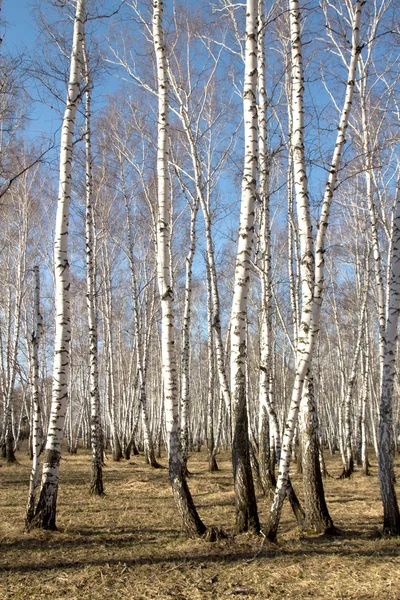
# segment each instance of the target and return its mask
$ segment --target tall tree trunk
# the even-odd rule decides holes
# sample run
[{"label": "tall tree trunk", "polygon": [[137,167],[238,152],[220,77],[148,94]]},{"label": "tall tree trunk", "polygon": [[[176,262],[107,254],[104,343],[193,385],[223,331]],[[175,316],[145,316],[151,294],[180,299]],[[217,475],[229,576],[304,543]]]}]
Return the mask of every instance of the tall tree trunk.
[{"label": "tall tree trunk", "polygon": [[158,135],[157,158],[158,204],[157,233],[157,273],[162,315],[162,363],[166,424],[170,479],[174,496],[186,533],[190,536],[202,535],[206,532],[206,528],[198,514],[188,487],[183,468],[182,451],[180,439],[177,373],[175,340],[174,301],[170,262],[171,225],[170,220],[171,213],[168,164],[169,142],[169,119],[168,90],[169,86],[165,46],[162,22],[163,4],[162,0],[155,0],[153,4],[153,39],[157,65],[158,91]]},{"label": "tall tree trunk", "polygon": [[231,317],[231,391],[232,413],[232,455],[236,512],[236,532],[241,533],[249,530],[258,533],[260,529],[249,451],[246,386],[247,338],[247,296],[249,288],[250,265],[253,242],[254,220],[254,204],[256,196],[258,149],[257,101],[256,97],[257,77],[257,20],[258,11],[257,0],[247,0],[246,17],[246,42],[244,90],[243,94],[245,135],[245,155],[243,176],[239,236],[235,272],[233,303]]},{"label": "tall tree trunk", "polygon": [[292,146],[294,175],[297,203],[301,257],[300,271],[301,277],[302,305],[301,321],[299,325],[295,380],[292,397],[292,401],[287,419],[287,424],[284,434],[277,486],[273,502],[271,506],[270,518],[267,530],[267,536],[271,539],[275,539],[288,481],[291,449],[297,418],[304,380],[309,370],[312,348],[311,323],[313,299],[314,271],[315,266],[314,255],[314,247],[308,197],[308,184],[305,165],[304,142],[304,104],[303,100],[304,84],[300,27],[300,12],[297,0],[290,0],[290,19],[292,70],[292,103],[293,125]]},{"label": "tall tree trunk", "polygon": [[147,461],[152,467],[157,468],[160,466],[156,459],[153,441],[150,426],[148,411],[146,376],[146,371],[145,367],[146,361],[144,356],[146,345],[142,339],[140,328],[140,319],[139,298],[133,247],[133,236],[130,212],[125,182],[125,176],[121,159],[121,164],[122,184],[125,204],[127,223],[128,245],[128,254],[131,276],[131,285],[133,305],[134,321],[134,336],[137,354],[137,365],[139,380],[139,398],[141,409],[144,444],[144,450]]},{"label": "tall tree trunk", "polygon": [[[356,2],[353,14],[351,58],[349,64],[347,84],[329,176],[326,184],[316,242],[316,258],[314,254],[314,245],[311,223],[304,146],[304,83],[299,4],[298,0],[289,0],[289,13],[291,41],[292,93],[293,127],[292,144],[295,189],[296,193],[301,260],[300,269],[301,281],[302,309],[296,358],[296,371],[291,403],[284,434],[278,481],[267,530],[267,537],[275,540],[289,475],[290,453],[305,379],[310,369],[314,343],[319,327],[324,277],[324,264],[325,238],[329,220],[330,210],[342,154],[352,101],[356,72],[360,50],[359,43],[359,31],[361,15],[362,0]],[[323,492],[322,484],[313,488]],[[322,501],[313,505],[324,506]]]},{"label": "tall tree trunk", "polygon": [[261,208],[260,241],[261,266],[260,271],[261,289],[260,364],[259,385],[259,446],[258,459],[261,484],[265,496],[273,493],[276,483],[271,467],[270,436],[268,405],[273,403],[272,394],[272,325],[271,302],[271,243],[270,220],[269,169],[269,158],[267,154],[267,110],[268,102],[265,84],[265,33],[264,4],[263,0],[258,0],[258,37],[257,41],[258,101],[259,160],[259,192]]},{"label": "tall tree trunk", "polygon": [[385,347],[380,400],[380,411],[378,445],[378,469],[380,488],[384,511],[384,518],[383,529],[385,534],[400,535],[400,514],[395,490],[394,455],[392,412],[393,394],[398,334],[398,323],[400,308],[400,177],[397,182],[397,194],[392,236],[392,245],[390,291],[388,302],[388,308],[385,332]]},{"label": "tall tree trunk", "polygon": [[104,491],[102,471],[103,461],[103,444],[101,422],[98,365],[98,325],[96,299],[96,279],[94,237],[95,225],[94,221],[92,160],[91,135],[91,94],[92,88],[85,44],[83,39],[83,54],[86,88],[85,118],[86,122],[85,140],[86,162],[86,212],[85,225],[86,247],[86,299],[88,316],[89,336],[90,384],[90,414],[92,461],[90,491],[92,495],[104,496]]},{"label": "tall tree trunk", "polygon": [[57,211],[54,256],[56,295],[55,341],[53,387],[51,412],[44,459],[41,492],[34,519],[34,525],[46,529],[56,529],[56,512],[59,477],[59,466],[61,455],[61,447],[68,395],[69,354],[70,338],[70,280],[68,256],[68,231],[71,184],[72,141],[78,104],[80,99],[80,79],[82,64],[82,44],[84,33],[84,23],[87,0],[77,0],[74,26],[69,83],[61,137],[59,194]]},{"label": "tall tree trunk", "polygon": [[23,295],[23,283],[25,276],[26,266],[28,228],[28,218],[27,211],[23,209],[22,218],[20,225],[18,244],[18,259],[15,287],[15,302],[13,314],[13,333],[11,336],[11,300],[9,311],[9,323],[7,353],[7,380],[4,419],[4,444],[5,450],[4,454],[8,464],[17,461],[14,452],[16,443],[13,428],[13,413],[15,381],[18,369],[18,351],[21,323],[21,310]]}]

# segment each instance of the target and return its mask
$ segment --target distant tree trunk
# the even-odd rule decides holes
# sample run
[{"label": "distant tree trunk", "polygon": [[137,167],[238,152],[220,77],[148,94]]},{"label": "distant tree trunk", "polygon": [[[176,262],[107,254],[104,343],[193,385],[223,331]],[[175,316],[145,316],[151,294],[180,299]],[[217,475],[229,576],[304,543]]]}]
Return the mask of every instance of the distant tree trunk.
[{"label": "distant tree trunk", "polygon": [[138,291],[133,245],[133,236],[131,219],[125,183],[125,177],[121,161],[122,179],[122,184],[125,204],[127,223],[128,249],[128,254],[131,276],[131,285],[133,305],[134,323],[134,336],[137,354],[137,365],[139,380],[139,398],[141,409],[143,434],[144,440],[144,450],[147,462],[154,468],[159,468],[159,464],[156,459],[153,441],[150,426],[148,410],[146,376],[146,371],[145,366],[146,362],[144,354],[146,346],[143,339],[140,330],[140,315]]},{"label": "distant tree trunk", "polygon": [[369,392],[369,383],[370,361],[369,352],[370,354],[369,341],[369,334],[368,315],[366,314],[365,325],[364,355],[363,384],[361,403],[361,453],[362,471],[367,477],[369,474],[368,445],[367,434],[367,408]]},{"label": "distant tree trunk", "polygon": [[211,275],[209,266],[207,264],[207,318],[208,330],[207,347],[208,369],[207,405],[207,414],[206,433],[209,468],[210,473],[218,470],[218,466],[216,460],[215,449],[214,422],[214,361],[214,335],[212,321],[212,306]]},{"label": "distant tree trunk", "polygon": [[242,192],[239,235],[235,272],[234,291],[231,319],[231,390],[232,412],[232,455],[236,511],[236,532],[241,533],[249,530],[258,533],[260,528],[250,460],[248,433],[248,421],[246,391],[247,333],[247,296],[249,288],[251,254],[253,245],[254,215],[254,205],[256,194],[258,147],[257,102],[256,98],[257,76],[257,20],[258,11],[257,0],[247,0],[246,17],[246,41],[244,90],[243,95],[245,134],[245,157],[242,184]]},{"label": "distant tree trunk", "polygon": [[69,351],[70,341],[70,281],[68,255],[68,228],[71,185],[72,141],[77,109],[80,98],[80,79],[82,64],[82,44],[84,33],[84,24],[87,0],[77,0],[74,27],[70,74],[67,98],[62,128],[61,141],[59,195],[57,213],[54,252],[56,299],[55,342],[52,405],[44,459],[41,491],[33,522],[36,527],[56,530],[56,512],[59,477],[59,466],[61,455],[61,447],[68,395]]},{"label": "distant tree trunk", "polygon": [[35,509],[36,493],[40,463],[41,440],[40,435],[41,426],[40,419],[39,373],[39,344],[43,329],[42,316],[40,310],[40,278],[39,267],[35,266],[33,270],[35,279],[34,298],[34,328],[31,338],[32,349],[31,358],[31,383],[32,405],[32,412],[30,426],[31,430],[32,466],[29,489],[28,500],[26,511],[25,523],[28,530],[33,517]]},{"label": "distant tree trunk", "polygon": [[169,474],[174,496],[186,533],[190,536],[202,535],[206,533],[206,528],[199,516],[192,499],[183,470],[182,450],[180,441],[175,336],[174,309],[174,300],[170,262],[170,244],[171,230],[170,219],[171,207],[170,203],[168,162],[169,146],[169,118],[168,91],[169,85],[163,28],[162,24],[163,0],[155,0],[153,4],[153,39],[157,65],[158,91],[158,137],[157,160],[158,204],[157,233],[157,273],[162,315],[162,368],[163,374],[167,440],[169,459]]},{"label": "distant tree trunk", "polygon": [[189,450],[189,427],[190,405],[190,336],[191,316],[192,294],[192,270],[196,244],[196,221],[199,204],[198,198],[196,198],[194,204],[191,208],[190,235],[190,243],[186,261],[185,296],[182,335],[181,366],[181,434],[182,452],[184,468],[186,468]]},{"label": "distant tree trunk", "polygon": [[[9,319],[8,339],[6,357],[7,363],[7,374],[5,396],[4,425],[3,454],[9,464],[16,461],[15,452],[15,446],[16,442],[14,438],[13,423],[14,412],[13,411],[15,387],[15,381],[18,370],[18,351],[21,323],[21,311],[23,296],[23,282],[25,278],[28,234],[28,216],[26,211],[24,211],[20,227],[18,245],[18,262],[15,277],[15,301],[13,313],[13,326],[11,327],[11,296],[9,299]],[[11,335],[12,328],[13,334]]]},{"label": "distant tree trunk", "polygon": [[340,477],[345,478],[350,477],[354,469],[354,455],[352,445],[352,428],[351,411],[353,391],[357,374],[357,365],[360,353],[366,315],[366,308],[368,297],[368,279],[367,277],[364,292],[364,297],[362,303],[361,313],[359,323],[356,344],[353,355],[352,363],[348,381],[347,384],[346,394],[344,400],[345,430],[345,467]]},{"label": "distant tree trunk", "polygon": [[105,240],[102,247],[104,274],[104,292],[103,296],[104,308],[104,342],[106,358],[107,396],[111,435],[111,443],[112,459],[117,462],[123,457],[122,450],[119,427],[119,418],[115,385],[115,378],[114,329],[113,299],[110,258],[107,240]]}]

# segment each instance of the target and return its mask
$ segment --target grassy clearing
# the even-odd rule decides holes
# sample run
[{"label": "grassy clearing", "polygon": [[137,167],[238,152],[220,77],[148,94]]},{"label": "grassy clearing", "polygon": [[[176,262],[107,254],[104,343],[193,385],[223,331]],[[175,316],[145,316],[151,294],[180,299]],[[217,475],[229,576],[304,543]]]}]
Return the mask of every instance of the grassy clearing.
[{"label": "grassy clearing", "polygon": [[[357,471],[350,480],[327,479],[326,496],[334,522],[342,531],[342,535],[334,538],[305,536],[297,532],[289,506],[285,507],[277,545],[266,542],[257,556],[262,540],[250,535],[235,536],[215,543],[186,539],[182,534],[169,487],[167,469],[151,470],[141,457],[119,463],[108,462],[104,471],[106,497],[102,499],[88,497],[90,457],[82,452],[76,456],[63,455],[59,495],[58,532],[34,531],[28,534],[22,531],[27,494],[30,465],[26,452],[18,452],[18,465],[9,466],[0,461],[0,599],[134,599],[165,599],[196,600],[232,598],[277,599],[400,599],[400,540],[380,538],[381,514],[376,463],[372,464],[372,477],[365,478]],[[189,466],[192,475],[189,483],[200,513],[206,523],[222,527],[229,533],[234,525],[234,501],[230,460],[227,454],[219,455],[220,472],[208,474],[205,453],[192,455]],[[334,477],[340,474],[342,465],[336,460],[328,460],[328,469]],[[260,519],[265,522],[267,513],[266,501],[259,497]],[[300,478],[293,473],[294,485],[301,495]]]}]

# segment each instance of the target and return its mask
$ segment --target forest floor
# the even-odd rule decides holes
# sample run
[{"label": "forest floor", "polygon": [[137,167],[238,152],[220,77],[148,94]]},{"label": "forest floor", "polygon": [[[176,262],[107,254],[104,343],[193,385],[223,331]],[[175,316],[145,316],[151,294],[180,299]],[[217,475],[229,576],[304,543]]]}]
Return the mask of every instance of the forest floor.
[{"label": "forest floor", "polygon": [[[200,539],[191,540],[182,535],[168,480],[167,469],[152,470],[140,455],[116,464],[108,459],[104,472],[106,495],[103,499],[88,496],[90,456],[81,450],[77,456],[65,454],[62,460],[58,507],[58,532],[36,530],[26,534],[23,526],[30,468],[26,450],[17,454],[18,464],[8,465],[0,459],[0,598],[89,600],[127,599],[131,600],[165,599],[192,600],[236,598],[255,599],[374,599],[385,600],[400,599],[400,539],[380,537],[382,510],[378,486],[376,461],[372,459],[372,476],[367,478],[357,470],[350,480],[337,480],[341,470],[340,458],[327,458],[328,471],[335,477],[326,479],[325,485],[327,502],[332,518],[342,534],[334,537],[304,535],[297,530],[290,508],[286,504],[276,545],[252,535],[233,536],[234,506],[231,466],[228,454],[218,455],[219,472],[208,474],[206,453],[194,453],[189,461],[190,479],[189,484],[201,516],[206,523],[222,527],[230,536],[213,544]],[[267,502],[259,495],[260,520],[266,522]],[[293,472],[294,485],[301,498],[301,479]],[[396,457],[396,472],[400,473],[399,457]]]}]

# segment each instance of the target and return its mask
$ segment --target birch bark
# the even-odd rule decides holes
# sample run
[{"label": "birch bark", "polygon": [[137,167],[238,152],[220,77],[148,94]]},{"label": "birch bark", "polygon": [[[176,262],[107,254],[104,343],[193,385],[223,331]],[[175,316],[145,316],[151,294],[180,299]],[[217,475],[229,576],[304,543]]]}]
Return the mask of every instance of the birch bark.
[{"label": "birch bark", "polygon": [[276,483],[274,474],[271,468],[269,415],[268,406],[273,405],[272,388],[272,325],[271,302],[271,243],[270,222],[269,167],[267,151],[267,107],[268,103],[265,80],[265,29],[264,6],[263,0],[258,0],[258,7],[257,72],[258,76],[258,116],[259,144],[259,191],[261,211],[260,240],[261,268],[261,305],[259,399],[259,451],[258,456],[261,484],[265,495],[273,493]]},{"label": "birch bark", "polygon": [[300,266],[302,306],[296,361],[296,372],[291,404],[284,434],[276,493],[272,504],[267,534],[268,538],[275,539],[289,474],[290,450],[293,439],[305,377],[309,374],[314,343],[319,327],[324,276],[324,262],[325,240],[331,205],[339,168],[352,101],[357,65],[360,52],[359,35],[362,1],[357,1],[354,9],[352,25],[352,47],[344,105],[341,113],[336,142],[329,175],[325,190],[316,243],[316,258],[314,254],[314,243],[309,209],[308,186],[304,150],[304,83],[299,0],[289,0],[289,14],[291,38],[293,135],[292,139],[294,180],[296,194],[301,262]]},{"label": "birch bark", "polygon": [[190,241],[189,250],[186,259],[185,296],[184,307],[182,337],[181,366],[181,438],[184,466],[186,466],[189,452],[189,427],[190,405],[190,334],[191,316],[192,294],[192,269],[196,243],[196,221],[199,203],[198,198],[196,198],[194,204],[191,208],[190,235]]},{"label": "birch bark", "polygon": [[347,384],[346,394],[344,400],[344,413],[345,435],[345,463],[343,472],[339,478],[350,477],[354,469],[354,455],[352,443],[352,432],[351,411],[353,391],[357,375],[357,365],[360,353],[364,329],[365,329],[366,309],[368,298],[368,293],[369,281],[367,276],[365,284],[360,317],[356,345],[353,356],[351,368]]},{"label": "birch bark", "polygon": [[380,399],[380,410],[378,442],[378,469],[380,488],[384,511],[384,520],[383,529],[385,534],[400,535],[400,514],[394,484],[395,480],[394,465],[394,449],[392,412],[394,381],[395,375],[398,332],[398,323],[400,308],[400,178],[397,182],[397,195],[393,225],[390,288],[385,333],[385,346]]},{"label": "birch bark", "polygon": [[251,255],[253,243],[254,221],[254,206],[257,190],[258,134],[256,89],[257,85],[257,59],[258,9],[257,0],[247,0],[246,15],[245,73],[243,94],[245,151],[238,246],[235,270],[234,291],[231,319],[231,391],[232,413],[232,455],[236,512],[236,533],[250,530],[258,533],[260,528],[250,461],[248,433],[248,420],[246,394],[247,328],[247,297],[249,288]]},{"label": "birch bark", "polygon": [[59,477],[59,466],[61,455],[61,447],[68,395],[69,352],[70,340],[70,281],[68,255],[68,233],[71,184],[72,141],[77,109],[81,94],[80,86],[82,63],[82,44],[84,33],[84,24],[87,0],[77,0],[73,36],[69,81],[61,137],[59,192],[54,249],[54,258],[56,297],[55,343],[52,399],[50,419],[45,452],[42,477],[41,491],[33,522],[35,526],[47,529],[56,529],[56,512]]},{"label": "birch bark", "polygon": [[32,352],[31,355],[31,383],[32,405],[31,426],[32,468],[31,472],[27,508],[26,507],[25,525],[28,530],[34,514],[40,462],[41,441],[40,436],[41,423],[40,414],[39,377],[39,344],[43,329],[43,322],[40,310],[40,276],[39,267],[35,266],[33,270],[35,287],[34,290],[34,328],[31,337]]},{"label": "birch bark", "polygon": [[162,315],[162,363],[167,441],[169,460],[169,474],[174,496],[186,533],[190,536],[202,535],[206,533],[206,529],[195,508],[183,471],[182,449],[180,439],[176,354],[175,343],[174,299],[170,263],[170,248],[171,226],[170,219],[171,207],[170,203],[169,164],[168,160],[169,150],[169,116],[168,95],[169,83],[162,21],[163,17],[163,0],[155,0],[153,6],[153,38],[157,67],[158,91],[158,134],[157,157],[158,207],[157,230],[157,274]]},{"label": "birch bark", "polygon": [[362,468],[364,475],[368,476],[369,474],[368,446],[367,433],[367,410],[369,395],[369,383],[370,361],[369,325],[369,324],[367,315],[365,322],[365,330],[364,335],[365,335],[363,352],[364,356],[363,377],[363,385],[361,403],[362,401],[361,410],[361,456]]},{"label": "birch bark", "polygon": [[141,408],[144,443],[144,448],[147,462],[154,468],[160,468],[155,456],[154,446],[151,432],[148,411],[145,359],[145,354],[146,344],[142,342],[140,330],[140,315],[137,279],[133,247],[133,235],[131,218],[125,182],[125,176],[121,160],[122,183],[127,222],[128,254],[131,276],[131,285],[133,305],[134,321],[134,336],[137,354],[137,365],[139,380],[139,397]]},{"label": "birch bark", "polygon": [[93,183],[92,164],[93,166],[91,135],[91,98],[92,84],[90,80],[89,68],[85,43],[82,39],[82,51],[86,89],[85,116],[86,125],[85,138],[86,170],[86,204],[85,227],[86,255],[86,299],[88,319],[89,335],[90,387],[89,391],[90,397],[90,416],[92,459],[92,467],[90,487],[90,493],[93,495],[104,496],[104,491],[102,471],[103,461],[103,440],[101,424],[99,383],[98,362],[98,325],[96,299],[96,279],[94,239],[94,230]]}]

